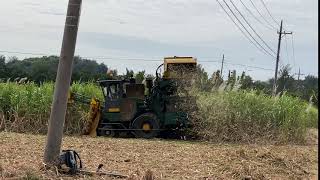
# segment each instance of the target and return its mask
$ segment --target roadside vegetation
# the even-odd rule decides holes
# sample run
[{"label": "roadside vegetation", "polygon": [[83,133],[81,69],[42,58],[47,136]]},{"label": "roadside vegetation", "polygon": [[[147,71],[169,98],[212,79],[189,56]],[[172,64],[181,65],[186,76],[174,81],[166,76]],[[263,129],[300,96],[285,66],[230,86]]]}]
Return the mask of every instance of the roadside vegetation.
[{"label": "roadside vegetation", "polygon": [[[194,126],[187,131],[188,135],[198,139],[216,142],[234,142],[253,143],[266,141],[284,143],[288,142],[303,143],[308,128],[318,128],[318,78],[313,76],[307,76],[302,80],[295,80],[291,74],[289,66],[283,66],[279,74],[278,93],[276,97],[271,96],[272,79],[265,82],[255,81],[244,72],[237,76],[235,71],[230,71],[226,80],[222,79],[219,71],[214,72],[211,76],[199,66],[192,86],[188,86],[187,94],[194,99],[181,108],[190,114]],[[4,57],[0,55],[0,131],[7,131],[46,134],[49,117],[54,85],[55,71],[58,61],[58,57],[54,56],[34,58],[28,58],[21,61],[13,57],[7,61]],[[134,76],[140,84],[146,76],[151,77],[153,75],[146,75],[144,70],[136,73],[127,69],[126,75],[118,75],[116,70],[110,70],[106,65],[97,63],[91,60],[76,57],[73,75],[71,90],[75,93],[83,95],[85,99],[90,100],[93,96],[103,101],[101,89],[94,83],[98,79],[126,78]],[[87,123],[89,106],[78,103],[68,104],[65,126],[65,134],[74,135],[82,134]]]},{"label": "roadside vegetation", "polygon": [[[215,142],[242,142],[247,143],[261,141],[275,141],[303,143],[307,128],[318,128],[318,109],[304,101],[298,98],[284,94],[277,97],[272,97],[258,91],[248,91],[244,90],[232,91],[211,91],[209,92],[197,90],[197,92],[192,92],[196,97],[196,102],[197,110],[189,110],[194,124],[193,128],[188,131],[189,135],[197,138]],[[54,84],[49,82],[38,85],[34,83],[19,84],[11,82],[12,83],[0,83],[0,131],[7,131],[45,134],[47,129],[47,122],[49,118]],[[85,105],[76,103],[78,104],[69,104],[67,114],[65,125],[65,133],[71,135],[82,134],[87,123],[89,107]],[[84,95],[84,98],[90,99],[93,96],[103,101],[101,89],[93,83],[74,83],[71,88],[73,92]]]}]

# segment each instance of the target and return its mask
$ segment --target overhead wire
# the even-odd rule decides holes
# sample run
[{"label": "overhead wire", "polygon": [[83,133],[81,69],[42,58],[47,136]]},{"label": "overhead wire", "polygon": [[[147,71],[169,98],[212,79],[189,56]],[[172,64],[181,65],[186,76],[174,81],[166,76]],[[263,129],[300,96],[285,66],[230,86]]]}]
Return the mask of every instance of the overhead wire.
[{"label": "overhead wire", "polygon": [[243,66],[244,67],[257,69],[269,71],[275,71],[273,69],[265,68],[256,66],[248,65],[234,63],[230,63],[226,62],[226,64],[234,65],[239,66]]},{"label": "overhead wire", "polygon": [[259,47],[256,43],[253,42],[250,38],[242,29],[235,21],[223,6],[218,0],[216,0],[221,7],[230,19],[240,31],[247,39],[248,40],[258,49],[263,53],[266,55],[271,55],[267,53],[268,52],[263,51],[263,49]]},{"label": "overhead wire", "polygon": [[294,65],[295,66],[296,65],[295,58],[295,53],[294,42],[293,38],[294,40],[293,36],[293,32],[291,35],[291,41],[292,53],[293,59],[292,57]]},{"label": "overhead wire", "polygon": [[[248,69],[248,67],[251,68],[263,70],[270,71],[274,71],[274,69],[271,69],[262,67],[249,65],[237,63],[233,63],[229,61],[224,60],[224,64],[227,64],[237,66],[247,67]],[[203,60],[198,62],[213,63],[211,62],[221,63],[221,61],[213,60]]]},{"label": "overhead wire", "polygon": [[241,28],[234,20],[231,16],[226,10],[221,3],[217,0],[216,0],[221,7],[230,19],[240,31],[247,39],[248,40],[258,49],[265,54],[268,55],[267,53],[263,51],[260,47],[255,44],[249,37]]},{"label": "overhead wire", "polygon": [[[149,61],[160,61],[161,57],[157,58],[153,57],[155,58],[134,57],[136,58],[124,57],[115,57],[97,56],[81,56],[81,58],[88,59],[99,59],[110,60],[114,59],[121,60],[126,60]],[[26,52],[16,51],[0,50],[0,53],[16,54],[27,55],[44,56],[57,56],[55,55],[51,55],[43,53]],[[207,59],[214,58],[216,59],[220,57],[215,57],[205,56],[203,57],[197,57],[198,59],[200,58]]]},{"label": "overhead wire", "polygon": [[[252,35],[243,24],[232,10],[229,5],[224,1],[226,0],[223,0],[226,5],[230,11],[240,24],[245,30],[254,41],[255,43],[252,44],[255,44],[256,43],[260,48],[257,48],[260,50],[275,58],[275,56],[265,49]],[[219,6],[223,7],[221,3],[217,0],[217,2],[221,5]],[[228,14],[226,10],[224,9],[227,14]],[[231,17],[230,15],[227,16]]]},{"label": "overhead wire", "polygon": [[236,10],[248,25],[250,28],[257,36],[263,43],[264,44],[265,44],[267,48],[271,51],[276,54],[276,52],[268,45],[256,31],[246,19],[244,16],[233,2],[234,1],[230,0],[231,4],[233,5]]},{"label": "overhead wire", "polygon": [[244,4],[242,0],[240,0],[241,3],[245,8],[251,15],[253,18],[254,16],[254,19],[264,26],[270,30],[277,30],[275,28],[262,22],[248,7],[248,6]]},{"label": "overhead wire", "polygon": [[[135,61],[154,62],[159,62],[163,61],[161,59],[143,58],[128,58],[110,57],[102,56],[98,57],[90,56],[82,56],[80,57],[85,59],[106,60],[110,60],[129,61]],[[50,56],[50,55],[43,53],[22,52],[18,51],[14,51],[0,50],[0,52],[14,54],[30,55],[45,56]],[[229,61],[225,60],[224,63],[227,64],[238,66],[249,67],[262,70],[274,70],[266,68],[263,67],[247,65],[245,64],[233,63]],[[214,62],[221,63],[221,61],[219,60],[198,60],[198,62],[205,63],[210,63]],[[210,59],[210,57],[206,57],[205,59]]]},{"label": "overhead wire", "polygon": [[267,55],[267,54],[260,49],[249,37],[241,28],[234,20],[231,16],[226,10],[221,3],[217,0],[216,0],[221,7],[230,19],[236,26],[247,39],[260,50]]},{"label": "overhead wire", "polygon": [[0,52],[5,53],[15,54],[30,55],[36,55],[45,56],[48,54],[38,53],[34,53],[24,52],[12,51],[0,50]]},{"label": "overhead wire", "polygon": [[273,17],[271,13],[267,7],[264,1],[265,0],[260,0],[267,11],[267,12],[274,22],[279,26],[280,26],[279,22],[276,21],[274,17]]},{"label": "overhead wire", "polygon": [[261,13],[254,3],[253,2],[252,0],[250,0],[250,1],[254,8],[257,12],[262,18],[265,22],[274,28],[276,29],[278,29],[274,26],[267,20],[266,19]]},{"label": "overhead wire", "polygon": [[287,61],[288,63],[286,64],[290,64],[290,59],[288,51],[288,49],[287,36],[285,35],[284,34],[285,42],[286,53]]}]

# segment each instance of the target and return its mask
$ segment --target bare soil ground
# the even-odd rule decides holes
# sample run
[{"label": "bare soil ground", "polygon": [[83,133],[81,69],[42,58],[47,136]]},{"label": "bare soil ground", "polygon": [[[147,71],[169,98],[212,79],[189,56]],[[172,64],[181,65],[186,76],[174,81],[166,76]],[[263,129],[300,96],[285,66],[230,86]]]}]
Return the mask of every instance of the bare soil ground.
[{"label": "bare soil ground", "polygon": [[[100,163],[104,164],[104,171],[116,171],[122,174],[130,175],[130,179],[142,179],[146,172],[150,169],[155,179],[317,179],[318,151],[318,130],[310,131],[309,145],[302,146],[296,145],[285,145],[281,146],[269,145],[245,145],[223,144],[213,144],[197,142],[179,141],[127,139],[77,137],[65,137],[63,141],[63,149],[74,149],[79,153],[83,161],[85,169],[94,171]],[[51,171],[41,170],[43,165],[42,162],[45,140],[45,136],[11,133],[6,133],[2,132],[0,135],[0,179],[73,179],[76,177],[69,177],[65,175],[58,175]],[[102,176],[78,176],[77,179],[110,179],[110,177]]]}]

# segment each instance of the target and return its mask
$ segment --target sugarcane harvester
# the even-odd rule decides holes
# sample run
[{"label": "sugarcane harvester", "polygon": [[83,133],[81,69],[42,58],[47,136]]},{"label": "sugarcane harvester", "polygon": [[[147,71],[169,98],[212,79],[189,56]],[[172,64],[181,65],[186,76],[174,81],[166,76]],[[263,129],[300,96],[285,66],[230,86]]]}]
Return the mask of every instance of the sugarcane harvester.
[{"label": "sugarcane harvester", "polygon": [[[170,131],[186,128],[190,124],[188,118],[188,114],[180,110],[177,103],[181,103],[177,94],[177,79],[183,77],[186,73],[195,71],[197,63],[196,59],[192,57],[168,57],[164,59],[164,63],[157,68],[155,80],[148,78],[145,79],[145,84],[135,82],[135,79],[115,80],[102,80],[98,81],[103,93],[104,98],[104,102],[100,102],[97,98],[87,99],[78,94],[70,93],[69,98],[69,102],[75,101],[90,104],[90,112],[89,125],[85,134],[92,136],[106,136],[115,137],[122,133],[131,133],[138,138],[150,138],[157,137],[160,133]],[[164,70],[163,75],[159,74],[162,66]],[[181,72],[186,70],[189,72]],[[145,89],[147,90],[145,95]]]}]

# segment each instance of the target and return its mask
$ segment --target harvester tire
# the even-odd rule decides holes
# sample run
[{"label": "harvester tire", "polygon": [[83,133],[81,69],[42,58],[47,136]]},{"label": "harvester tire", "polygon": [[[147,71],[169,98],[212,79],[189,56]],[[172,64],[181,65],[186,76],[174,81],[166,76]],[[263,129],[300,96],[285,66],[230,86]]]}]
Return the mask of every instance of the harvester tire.
[{"label": "harvester tire", "polygon": [[144,113],[137,117],[133,122],[132,127],[134,129],[133,133],[134,132],[135,137],[140,138],[144,138],[149,139],[158,136],[160,127],[159,123],[155,114],[151,113]]},{"label": "harvester tire", "polygon": [[114,128],[113,127],[109,125],[107,125],[102,128],[107,129],[111,129],[109,130],[99,130],[99,133],[97,133],[101,136],[108,137],[117,137],[118,135],[114,130],[110,130]]}]

